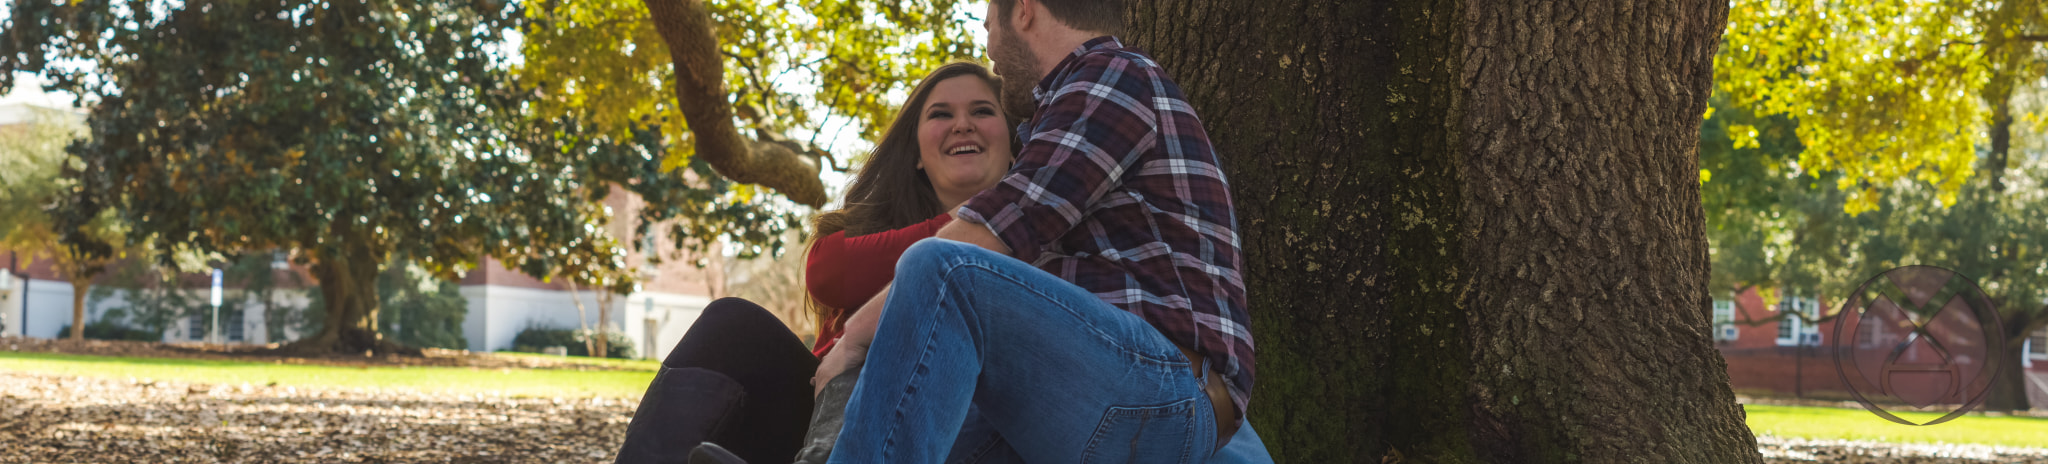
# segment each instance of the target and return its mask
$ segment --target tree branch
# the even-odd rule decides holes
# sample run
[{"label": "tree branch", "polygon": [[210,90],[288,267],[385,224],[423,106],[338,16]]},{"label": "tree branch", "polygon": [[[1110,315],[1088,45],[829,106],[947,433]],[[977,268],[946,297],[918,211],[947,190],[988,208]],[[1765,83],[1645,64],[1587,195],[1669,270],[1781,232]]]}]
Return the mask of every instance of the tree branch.
[{"label": "tree branch", "polygon": [[806,157],[815,155],[792,143],[746,139],[733,122],[733,109],[723,85],[723,63],[708,11],[703,0],[644,0],[657,30],[667,44],[674,64],[677,80],[676,95],[680,109],[694,136],[696,153],[722,175],[736,182],[756,184],[776,190],[795,202],[816,207],[827,201],[817,165]]}]

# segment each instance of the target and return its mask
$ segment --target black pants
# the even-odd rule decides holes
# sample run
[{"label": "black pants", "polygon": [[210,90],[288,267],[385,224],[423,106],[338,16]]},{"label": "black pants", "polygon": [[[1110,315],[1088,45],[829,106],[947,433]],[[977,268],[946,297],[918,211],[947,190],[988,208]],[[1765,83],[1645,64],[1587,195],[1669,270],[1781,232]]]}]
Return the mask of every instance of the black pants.
[{"label": "black pants", "polygon": [[757,463],[791,462],[796,454],[808,425],[814,402],[810,381],[819,361],[778,318],[750,301],[726,297],[711,303],[669,354],[635,412],[616,460],[620,463],[686,463],[690,450],[705,441],[717,443],[745,460]]}]

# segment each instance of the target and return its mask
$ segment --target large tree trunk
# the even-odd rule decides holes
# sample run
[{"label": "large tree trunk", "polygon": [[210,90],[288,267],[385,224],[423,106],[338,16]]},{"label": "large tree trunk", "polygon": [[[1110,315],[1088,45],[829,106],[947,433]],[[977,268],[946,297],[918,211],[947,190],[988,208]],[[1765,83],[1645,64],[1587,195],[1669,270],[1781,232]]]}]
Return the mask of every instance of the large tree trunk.
[{"label": "large tree trunk", "polygon": [[326,313],[319,332],[294,342],[285,348],[288,352],[311,355],[334,353],[362,354],[387,353],[418,354],[418,350],[384,340],[378,330],[377,320],[380,302],[377,294],[376,281],[384,255],[361,243],[368,239],[352,240],[345,234],[334,253],[316,255],[311,271],[317,279]]},{"label": "large tree trunk", "polygon": [[1710,0],[1534,2],[1299,0],[1148,0],[1131,6],[1126,40],[1153,52],[1190,95],[1225,163],[1240,216],[1260,377],[1248,414],[1281,462],[1378,462],[1396,455],[1412,462],[1759,462],[1760,458],[1708,333],[1707,255],[1697,178],[1696,142],[1727,4]]},{"label": "large tree trunk", "polygon": [[2026,411],[2032,406],[2027,395],[2028,383],[2023,363],[2024,358],[2029,355],[2025,352],[2025,342],[2030,333],[2048,324],[2048,308],[2035,307],[2030,310],[2009,311],[2006,320],[2001,320],[2006,340],[2005,353],[2000,362],[1998,377],[1993,378],[1980,409],[1987,411]]},{"label": "large tree trunk", "polygon": [[[1983,186],[1968,186],[1955,209],[1963,213],[1968,222],[1962,237],[1949,237],[1961,241],[1960,250],[2000,250],[1989,253],[1959,253],[1955,266],[1959,270],[1988,282],[1997,282],[2012,278],[2003,262],[2011,259],[2017,244],[2001,235],[1997,224],[1974,224],[1979,221],[1996,222],[2006,213],[2001,209],[2010,207],[2004,178],[2011,174],[2009,160],[2014,122],[2011,103],[2018,80],[2015,69],[2023,66],[2025,55],[2013,51],[2004,38],[1992,34],[1990,38],[1994,68],[2004,72],[1994,72],[1981,91],[1981,97],[1989,109],[1988,144],[1976,172]],[[2006,312],[2003,323],[2008,344],[1998,377],[1994,377],[1980,409],[1989,411],[2019,411],[2028,409],[2025,373],[2021,370],[2022,344],[2029,330],[2039,316],[2028,308]],[[2030,303],[2011,299],[1999,298],[1999,305]],[[2011,15],[2012,4],[2006,4],[1997,14]]]}]

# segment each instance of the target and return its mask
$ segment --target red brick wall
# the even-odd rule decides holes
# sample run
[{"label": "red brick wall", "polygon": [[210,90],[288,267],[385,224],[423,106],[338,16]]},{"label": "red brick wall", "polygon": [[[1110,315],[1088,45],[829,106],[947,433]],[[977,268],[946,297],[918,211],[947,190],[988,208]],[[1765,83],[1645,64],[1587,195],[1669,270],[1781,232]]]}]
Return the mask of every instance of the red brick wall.
[{"label": "red brick wall", "polygon": [[1727,362],[1731,386],[1737,390],[1766,390],[1786,395],[1802,393],[1809,395],[1820,393],[1824,396],[1846,396],[1848,391],[1837,372],[1831,353],[1827,347],[1806,347],[1802,356],[1796,347],[1776,347],[1756,349],[1729,349],[1724,346],[1722,353]]}]

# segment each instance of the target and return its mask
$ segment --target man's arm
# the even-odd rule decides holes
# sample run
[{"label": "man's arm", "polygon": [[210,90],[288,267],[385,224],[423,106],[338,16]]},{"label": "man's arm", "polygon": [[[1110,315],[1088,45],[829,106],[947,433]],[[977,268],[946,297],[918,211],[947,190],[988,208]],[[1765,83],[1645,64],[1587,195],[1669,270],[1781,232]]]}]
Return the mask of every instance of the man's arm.
[{"label": "man's arm", "polygon": [[934,237],[972,244],[1005,255],[1010,255],[1012,250],[996,235],[985,225],[959,220],[956,210],[954,220],[944,226],[936,233]]}]

